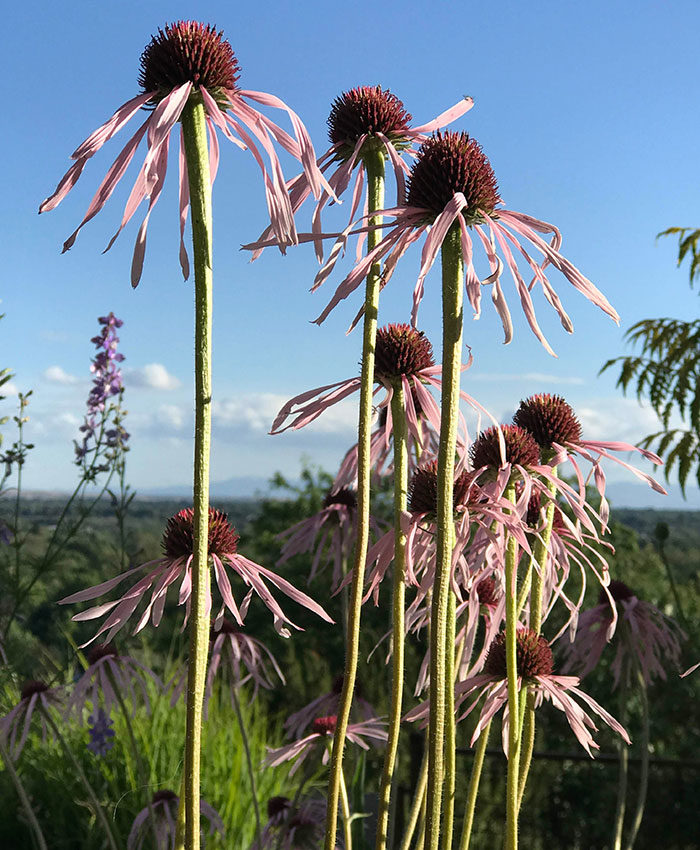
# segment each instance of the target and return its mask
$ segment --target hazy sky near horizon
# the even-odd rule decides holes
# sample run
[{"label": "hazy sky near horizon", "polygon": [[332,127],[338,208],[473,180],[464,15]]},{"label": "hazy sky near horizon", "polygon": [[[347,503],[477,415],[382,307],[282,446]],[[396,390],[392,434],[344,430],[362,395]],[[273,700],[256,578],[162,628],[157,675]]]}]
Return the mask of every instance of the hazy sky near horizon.
[{"label": "hazy sky near horizon", "polygon": [[[56,211],[37,217],[36,210],[69,166],[69,153],[120,105],[137,94],[138,58],[151,35],[166,22],[191,17],[222,27],[241,64],[240,86],[275,93],[296,110],[307,125],[319,155],[328,148],[326,120],[333,98],[353,86],[381,84],[399,96],[417,123],[424,123],[469,93],[476,106],[453,126],[477,137],[492,162],[506,206],[557,224],[564,236],[563,252],[605,293],[623,318],[619,328],[554,271],[550,277],[576,327],[569,337],[542,296],[536,298],[537,317],[559,358],[548,356],[525,324],[511,280],[504,276],[504,289],[515,319],[515,339],[504,348],[500,323],[486,295],[481,320],[466,319],[465,336],[475,360],[462,385],[498,418],[507,420],[523,397],[540,391],[564,394],[579,414],[588,438],[635,441],[657,428],[655,415],[615,389],[615,372],[596,376],[605,359],[624,353],[623,331],[642,317],[697,317],[699,294],[689,289],[687,268],[676,269],[676,243],[654,237],[670,225],[700,226],[699,113],[689,93],[698,77],[696,34],[700,28],[700,6],[695,0],[570,4],[546,0],[492,4],[395,2],[372,4],[173,2],[75,2],[58,6],[30,0],[5,12],[5,116],[2,218],[6,264],[0,304],[0,366],[13,369],[15,389],[33,389],[28,436],[37,446],[25,470],[26,487],[70,490],[75,479],[72,444],[83,416],[98,316],[112,311],[125,321],[120,333],[132,444],[128,477],[137,490],[186,483],[191,475],[192,397],[192,285],[182,281],[178,263],[177,160],[172,155],[165,191],[151,218],[143,278],[135,292],[129,282],[131,254],[142,211],[105,256],[101,252],[118,226],[140,156],[102,212],[84,228],[72,250],[61,257],[61,244],[78,224],[102,177],[130,134],[127,127],[88,163],[78,184]],[[272,250],[252,265],[239,247],[257,236],[267,224],[260,174],[251,156],[221,138],[221,166],[214,188],[214,481],[244,476],[296,475],[303,453],[331,470],[354,439],[356,405],[348,401],[303,432],[266,435],[278,407],[292,395],[357,374],[361,336],[344,334],[360,303],[357,297],[340,306],[320,328],[310,323],[325,305],[340,277],[308,293],[317,266],[309,245],[290,250],[285,258]],[[408,320],[419,254],[408,254],[381,298],[380,323]],[[419,321],[440,354],[439,267],[428,278]],[[298,228],[308,230],[311,205],[302,210]],[[0,415],[12,414],[16,398],[1,402]],[[288,158],[282,160],[288,178],[298,171]],[[689,504],[700,504],[697,488],[689,490]],[[9,424],[4,427],[6,444],[14,438]]]}]

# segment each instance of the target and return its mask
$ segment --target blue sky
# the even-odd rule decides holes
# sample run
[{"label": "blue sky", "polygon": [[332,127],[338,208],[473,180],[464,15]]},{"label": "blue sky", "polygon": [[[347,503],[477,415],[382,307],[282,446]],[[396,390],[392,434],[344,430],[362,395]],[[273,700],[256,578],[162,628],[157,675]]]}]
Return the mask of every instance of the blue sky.
[{"label": "blue sky", "polygon": [[[175,159],[162,198],[151,219],[143,279],[135,292],[128,281],[138,215],[106,256],[101,253],[118,225],[131,183],[124,181],[101,214],[85,227],[72,251],[61,257],[60,245],[77,225],[106,170],[129,135],[122,133],[89,162],[77,186],[58,209],[39,218],[35,211],[68,167],[70,152],[122,103],[137,94],[138,57],[155,29],[172,20],[191,17],[218,25],[229,38],[241,64],[240,86],[278,94],[302,116],[320,154],[327,147],[326,120],[332,99],[352,86],[381,84],[398,95],[420,124],[470,93],[477,105],[454,126],[477,137],[492,162],[506,206],[558,224],[564,236],[563,251],[608,297],[623,318],[620,329],[554,272],[551,278],[574,322],[575,334],[567,336],[543,298],[536,301],[538,317],[559,359],[547,355],[522,321],[510,280],[503,281],[515,318],[515,340],[504,348],[498,318],[487,303],[480,322],[467,321],[465,335],[476,360],[463,385],[498,417],[509,417],[522,397],[541,391],[562,393],[574,405],[590,438],[636,441],[655,428],[655,416],[615,390],[613,374],[596,377],[604,360],[625,351],[621,334],[633,321],[650,316],[696,317],[699,297],[687,284],[687,269],[675,269],[675,243],[654,236],[669,225],[699,225],[700,206],[697,142],[700,119],[687,93],[698,73],[695,36],[700,26],[700,6],[693,0],[573,4],[556,2],[440,3],[388,2],[377,4],[268,3],[264,4],[126,2],[21,3],[6,11],[4,161],[2,217],[6,265],[0,303],[0,365],[13,368],[15,388],[34,388],[29,435],[38,446],[25,472],[28,488],[69,489],[73,482],[72,441],[82,418],[97,316],[113,310],[121,319],[132,449],[129,478],[137,489],[188,484],[190,476],[192,401],[192,290],[179,273]],[[360,334],[344,335],[358,302],[342,305],[320,329],[310,323],[330,297],[332,280],[318,294],[308,292],[317,265],[305,245],[283,256],[270,252],[252,265],[238,247],[256,237],[267,223],[260,178],[252,157],[222,139],[222,160],[214,191],[215,238],[214,482],[240,476],[269,477],[276,469],[295,476],[303,453],[331,469],[353,439],[355,409],[350,403],[305,432],[272,437],[265,435],[278,406],[291,395],[357,373]],[[406,321],[419,257],[408,255],[383,296],[379,322]],[[439,351],[440,311],[437,268],[428,280],[420,323]],[[697,490],[690,490],[690,505],[699,503]],[[309,207],[298,224],[308,228]],[[12,397],[1,412],[12,413]]]}]

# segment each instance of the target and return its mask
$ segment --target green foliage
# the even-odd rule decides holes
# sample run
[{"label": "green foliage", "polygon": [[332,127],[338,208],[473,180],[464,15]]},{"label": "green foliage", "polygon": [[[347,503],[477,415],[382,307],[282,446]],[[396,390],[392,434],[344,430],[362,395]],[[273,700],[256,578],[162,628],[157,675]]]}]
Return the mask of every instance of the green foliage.
[{"label": "green foliage", "polygon": [[[648,399],[662,423],[663,429],[644,438],[640,445],[653,449],[666,460],[665,474],[668,481],[673,470],[677,469],[678,480],[684,492],[689,475],[694,467],[697,480],[700,485],[700,320],[688,322],[667,318],[642,320],[631,327],[626,333],[626,340],[642,348],[638,355],[610,359],[605,363],[600,373],[619,363],[621,369],[616,384],[626,393],[631,388],[639,399]],[[688,423],[688,428],[669,428],[674,411]]]},{"label": "green foliage", "polygon": [[657,238],[673,235],[678,235],[678,244],[679,242],[677,264],[680,266],[690,251],[690,258],[691,262],[689,272],[691,287],[700,275],[700,229],[671,227],[657,235]]}]

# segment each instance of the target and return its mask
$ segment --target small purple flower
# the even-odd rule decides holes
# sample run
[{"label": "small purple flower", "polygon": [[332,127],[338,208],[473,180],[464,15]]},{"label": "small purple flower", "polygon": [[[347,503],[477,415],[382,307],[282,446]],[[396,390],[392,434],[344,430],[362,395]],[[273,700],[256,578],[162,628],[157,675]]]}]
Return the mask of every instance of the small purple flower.
[{"label": "small purple flower", "polygon": [[99,708],[96,716],[90,716],[89,721],[90,725],[89,729],[90,741],[87,746],[90,751],[96,756],[101,757],[111,750],[114,744],[113,740],[115,733],[111,727],[113,722],[103,709]]},{"label": "small purple flower", "polygon": [[[177,817],[179,798],[172,790],[164,789],[154,793],[151,803],[151,807],[155,821],[156,837],[157,845],[155,850],[174,850],[175,844]],[[149,822],[149,808],[145,807],[135,817],[127,841],[126,850],[139,850],[152,847],[152,828]],[[225,830],[223,822],[217,811],[209,804],[201,798],[200,803],[201,815],[209,821],[209,827],[207,834],[211,837],[216,831],[224,838]],[[202,825],[201,834],[202,848],[205,844],[204,828]]]}]

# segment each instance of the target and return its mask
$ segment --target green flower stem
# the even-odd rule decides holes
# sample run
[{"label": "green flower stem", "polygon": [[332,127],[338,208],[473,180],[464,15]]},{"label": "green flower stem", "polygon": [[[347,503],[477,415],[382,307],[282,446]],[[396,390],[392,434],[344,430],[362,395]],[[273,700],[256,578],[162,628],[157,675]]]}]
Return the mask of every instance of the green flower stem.
[{"label": "green flower stem", "polygon": [[[444,806],[441,840],[442,846],[446,850],[451,850],[454,825],[454,810],[456,783],[456,733],[454,689],[456,664],[461,655],[461,648],[455,646],[456,642],[456,596],[450,587],[448,598],[448,609],[446,643],[445,694],[445,773]],[[453,526],[451,547],[454,551],[455,541],[454,526]]]},{"label": "green flower stem", "polygon": [[341,808],[343,817],[343,823],[344,845],[345,850],[352,850],[352,823],[347,788],[343,772],[341,770],[340,793]]},{"label": "green flower stem", "polygon": [[39,850],[48,850],[47,845],[37,818],[32,808],[31,803],[12,761],[12,759],[5,745],[3,736],[0,734],[0,756],[7,771],[14,785],[32,831],[37,843]]},{"label": "green flower stem", "polygon": [[[622,844],[622,837],[625,814],[628,771],[628,747],[620,737],[618,741],[619,763],[618,786],[616,802],[614,825],[613,850],[621,850]],[[622,670],[619,697],[619,722],[624,727],[627,721],[628,709],[628,678],[630,673],[628,664],[624,664]]]},{"label": "green flower stem", "polygon": [[256,836],[259,849],[263,847],[261,822],[255,773],[252,760],[251,755],[248,737],[246,732],[236,688],[232,687],[231,693],[244,749],[251,787],[256,825]]},{"label": "green flower stem", "polygon": [[211,433],[211,336],[212,316],[212,224],[211,189],[204,105],[190,98],[182,113],[182,125],[191,203],[195,288],[195,436],[194,459],[194,550],[192,564],[192,591],[189,630],[189,662],[187,692],[185,758],[185,804],[186,820],[185,841],[187,850],[200,850],[200,768],[202,712],[209,638],[209,618],[206,607],[210,591],[210,575],[208,563],[209,468]]},{"label": "green flower stem", "polygon": [[445,734],[446,690],[453,687],[453,682],[447,680],[448,653],[454,653],[454,644],[449,645],[449,605],[454,523],[453,494],[461,367],[463,318],[463,266],[460,227],[455,223],[447,233],[442,246],[442,303],[443,307],[441,423],[438,462],[436,565],[431,610],[429,750],[429,762],[426,807],[426,850],[438,850],[440,843],[443,780],[449,786],[452,779],[443,775]]},{"label": "green flower stem", "polygon": [[[330,766],[324,850],[335,850],[338,810],[345,739],[355,684],[359,653],[360,621],[369,533],[370,487],[371,462],[370,457],[370,444],[373,407],[372,402],[378,305],[380,286],[380,263],[374,263],[367,277],[364,307],[363,342],[358,433],[357,529],[353,563],[353,575],[349,602],[345,668]],[[381,150],[367,152],[363,158],[367,173],[368,209],[370,214],[384,207],[384,156]],[[379,230],[369,230],[367,237],[367,249],[369,253],[378,244],[380,237]],[[383,217],[375,215],[369,218],[369,225],[381,225]]]},{"label": "green flower stem", "polygon": [[118,846],[103,808],[96,795],[82,768],[60,730],[48,711],[41,709],[42,716],[50,727],[72,765],[76,773],[83,785],[93,806],[95,815],[100,822],[105,833],[111,850],[118,850]]},{"label": "green flower stem", "polygon": [[428,765],[428,752],[426,747],[423,754],[419,776],[414,792],[414,796],[400,850],[410,850],[411,845],[414,833],[424,806],[427,785]]},{"label": "green flower stem", "polygon": [[139,773],[142,786],[145,791],[150,822],[156,846],[158,842],[158,831],[152,804],[152,796],[150,792],[150,767],[146,769],[141,750],[137,744],[129,711],[120,688],[111,669],[106,666],[107,676],[117,698],[127,731],[131,746]]},{"label": "green flower stem", "polygon": [[376,836],[376,850],[386,850],[389,825],[391,791],[400,733],[404,680],[405,614],[405,560],[406,536],[402,528],[402,517],[407,508],[408,470],[407,430],[403,384],[399,379],[393,382],[391,403],[392,425],[394,448],[394,548],[392,602],[392,670],[391,701],[389,712],[388,739],[385,754],[379,794],[378,817]]},{"label": "green flower stem", "polygon": [[639,831],[643,816],[647,793],[648,784],[650,723],[648,699],[646,684],[641,671],[637,669],[637,674],[642,711],[641,761],[639,786],[636,806],[631,828],[626,844],[627,850],[632,850]]},{"label": "green flower stem", "polygon": [[[532,592],[530,598],[530,627],[536,634],[540,634],[543,615],[543,587],[554,520],[556,486],[547,480],[546,486],[550,496],[545,513],[545,526],[540,536],[536,541],[532,557],[529,564],[527,576],[519,597],[516,618],[520,616],[524,602],[520,605],[526,585],[532,580]],[[518,810],[520,809],[531,764],[534,749],[536,722],[534,693],[528,688],[526,701],[527,703],[521,745],[522,749],[519,769],[518,790]],[[557,477],[556,468],[552,468],[552,476]]]},{"label": "green flower stem", "polygon": [[458,850],[468,850],[470,844],[477,797],[492,720],[489,720],[480,735],[475,753],[468,787],[462,833]]},{"label": "green flower stem", "polygon": [[[508,698],[509,730],[507,782],[506,819],[506,850],[517,850],[518,842],[517,820],[518,810],[518,787],[520,727],[519,721],[520,715],[516,645],[517,615],[516,606],[518,546],[517,541],[512,536],[508,539],[506,554],[506,655]],[[509,483],[505,493],[505,499],[511,502],[515,502],[515,488],[513,483]]]}]

